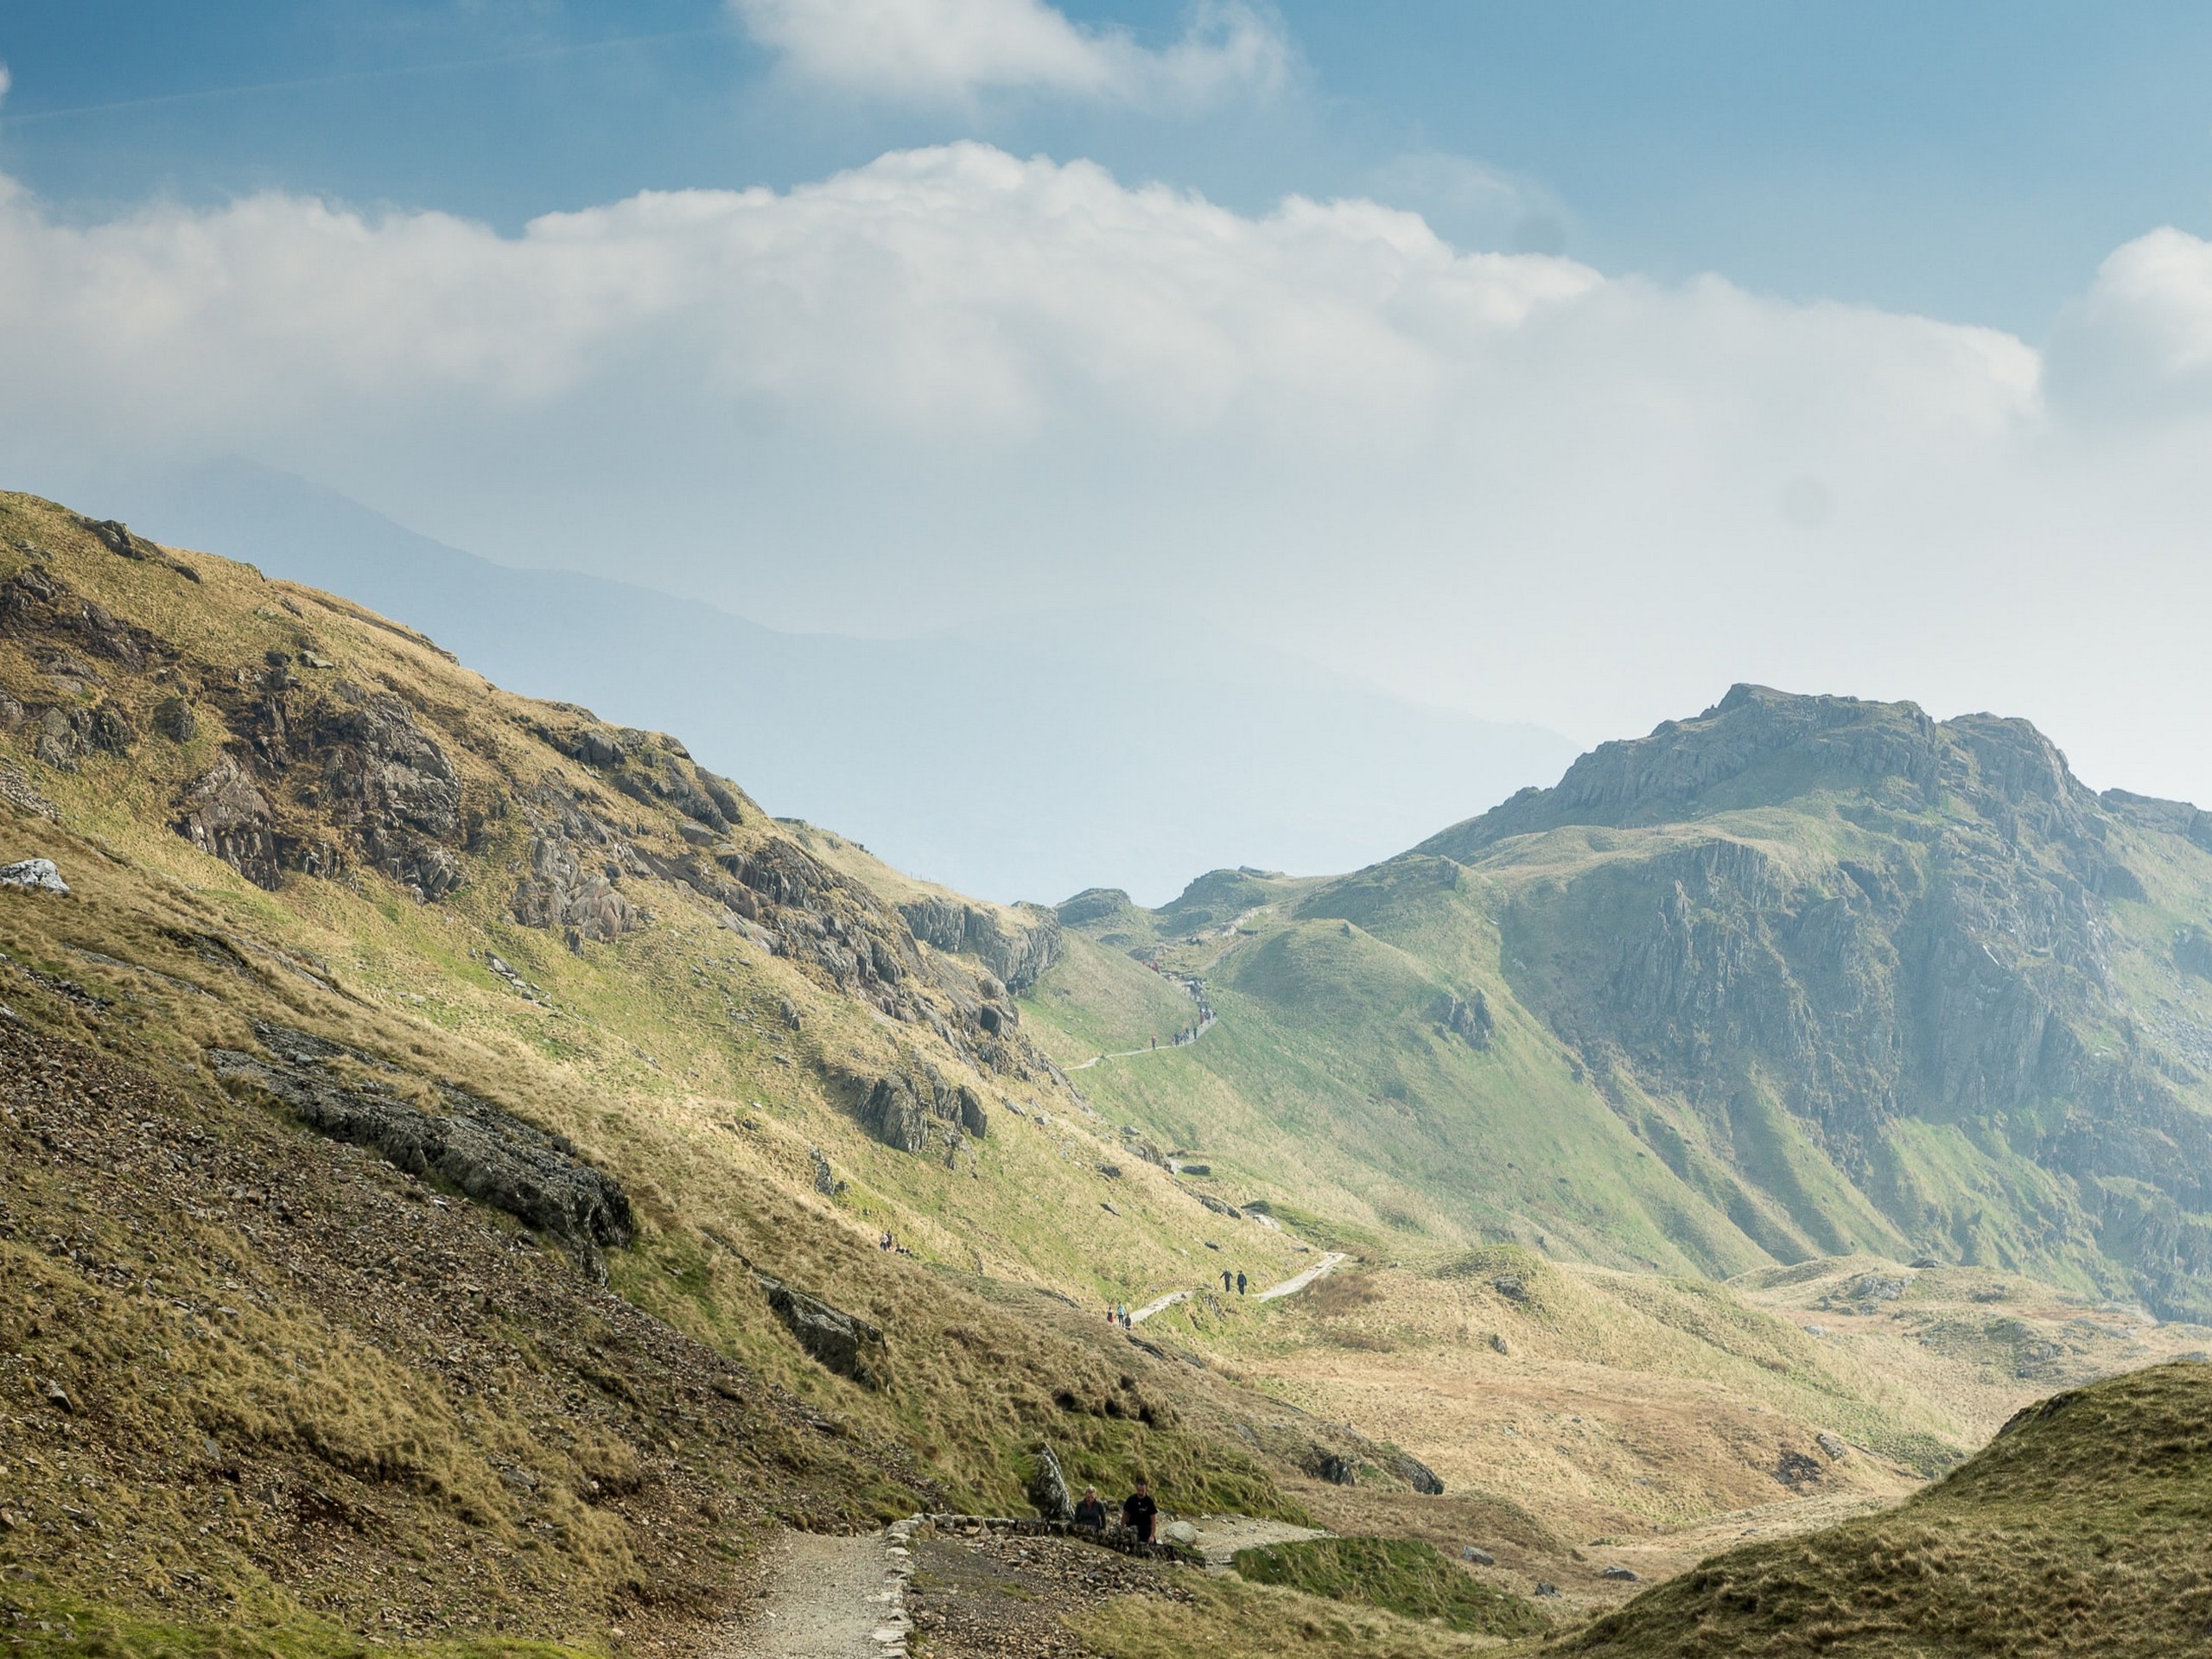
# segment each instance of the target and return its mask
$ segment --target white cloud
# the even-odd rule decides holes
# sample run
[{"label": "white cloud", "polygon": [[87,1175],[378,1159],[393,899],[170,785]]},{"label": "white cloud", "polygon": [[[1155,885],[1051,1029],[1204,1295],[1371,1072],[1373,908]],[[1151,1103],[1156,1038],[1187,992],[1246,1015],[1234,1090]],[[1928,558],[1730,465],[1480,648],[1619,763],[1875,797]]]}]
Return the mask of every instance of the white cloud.
[{"label": "white cloud", "polygon": [[2176,229],[2163,227],[2124,245],[2104,261],[2088,292],[2063,313],[2052,342],[2054,379],[2060,394],[2089,410],[2133,419],[2193,411],[2212,415],[2212,245]]},{"label": "white cloud", "polygon": [[447,540],[514,562],[587,568],[679,588],[783,625],[908,630],[1035,606],[1165,604],[1434,698],[1600,737],[1700,706],[1734,677],[2024,712],[2046,721],[2101,781],[2211,796],[2212,669],[2195,632],[2212,598],[2200,537],[2212,505],[2198,418],[2212,338],[2212,250],[2165,231],[2117,251],[2070,315],[2050,384],[2040,353],[2007,334],[1847,305],[1781,303],[1713,278],[1664,286],[1547,256],[1460,253],[1415,215],[1363,201],[1290,200],[1254,217],[1162,187],[1126,188],[1101,169],[962,145],[905,153],[790,191],[655,193],[533,222],[518,237],[439,213],[367,214],[278,194],[203,211],[164,204],[89,226],[58,220],[21,189],[0,188],[0,460],[34,486],[92,455],[111,468],[234,452],[333,485]]},{"label": "white cloud", "polygon": [[754,38],[781,53],[797,73],[847,92],[922,102],[971,100],[979,93],[1001,90],[1032,90],[1149,107],[1192,107],[1237,91],[1272,91],[1286,78],[1291,50],[1278,26],[1240,0],[1201,0],[1182,39],[1161,51],[1142,48],[1124,29],[1082,28],[1042,0],[730,0],[733,9]]},{"label": "white cloud", "polygon": [[4,61],[0,61],[0,101],[3,101],[12,87],[12,79],[8,67]]}]

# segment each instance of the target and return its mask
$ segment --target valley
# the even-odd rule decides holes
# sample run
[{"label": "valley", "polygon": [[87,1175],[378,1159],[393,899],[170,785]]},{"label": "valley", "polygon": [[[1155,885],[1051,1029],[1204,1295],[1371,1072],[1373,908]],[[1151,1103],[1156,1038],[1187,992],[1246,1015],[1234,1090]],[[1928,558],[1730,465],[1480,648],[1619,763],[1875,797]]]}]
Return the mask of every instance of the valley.
[{"label": "valley", "polygon": [[[1748,688],[1376,866],[1340,878],[1217,870],[1156,911],[1096,888],[1054,906],[988,904],[895,870],[833,830],[777,817],[672,737],[503,692],[400,620],[25,495],[0,495],[1,1322],[9,1370],[0,1420],[0,1626],[25,1654],[760,1653],[799,1539],[861,1539],[914,1516],[1033,1516],[1050,1465],[1116,1497],[1142,1474],[1173,1518],[1229,1517],[1407,1550],[1402,1605],[1366,1602],[1325,1562],[1271,1580],[932,1525],[904,1544],[912,1654],[1436,1653],[1698,1639],[1735,1585],[1806,1537],[1838,1607],[1864,1555],[1988,1492],[2025,1504],[2022,1452],[2063,1430],[2076,1487],[2099,1478],[2083,1413],[1994,1438],[2044,1398],[2112,1399],[2189,1446],[2212,1389],[2206,1124],[2212,1104],[2212,819],[2183,804],[2088,791],[2025,723]],[[1424,1612],[1439,1582],[1476,1611]]]}]

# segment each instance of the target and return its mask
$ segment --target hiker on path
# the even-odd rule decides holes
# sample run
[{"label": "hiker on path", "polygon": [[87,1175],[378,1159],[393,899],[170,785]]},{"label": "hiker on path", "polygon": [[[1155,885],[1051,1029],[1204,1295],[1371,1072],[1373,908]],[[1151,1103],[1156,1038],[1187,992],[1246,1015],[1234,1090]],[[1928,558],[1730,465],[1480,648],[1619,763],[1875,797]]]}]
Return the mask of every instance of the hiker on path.
[{"label": "hiker on path", "polygon": [[1135,1532],[1140,1541],[1149,1545],[1153,1541],[1157,1506],[1148,1490],[1147,1483],[1141,1477],[1135,1484],[1134,1491],[1122,1504],[1122,1523]]},{"label": "hiker on path", "polygon": [[1227,1294],[1231,1288],[1231,1274],[1229,1270],[1224,1269],[1221,1274],[1224,1293]]},{"label": "hiker on path", "polygon": [[1247,1282],[1247,1276],[1241,1269],[1236,1273],[1236,1291],[1241,1296],[1246,1294]]},{"label": "hiker on path", "polygon": [[1103,1533],[1106,1524],[1106,1510],[1095,1486],[1086,1486],[1083,1497],[1077,1505],[1074,1513],[1074,1526]]}]

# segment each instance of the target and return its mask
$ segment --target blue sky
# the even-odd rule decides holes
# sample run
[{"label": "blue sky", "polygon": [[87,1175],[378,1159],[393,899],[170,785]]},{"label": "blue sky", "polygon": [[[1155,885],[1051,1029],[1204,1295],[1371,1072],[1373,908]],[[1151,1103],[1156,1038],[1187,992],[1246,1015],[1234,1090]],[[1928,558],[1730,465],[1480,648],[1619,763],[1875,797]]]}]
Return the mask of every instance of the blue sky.
[{"label": "blue sky", "polygon": [[[152,0],[0,3],[0,54],[15,78],[0,123],[0,167],[68,213],[99,213],[161,191],[195,202],[265,188],[458,212],[501,226],[654,188],[792,184],[906,145],[977,136],[1015,152],[1097,158],[1127,181],[1162,178],[1249,211],[1287,193],[1373,194],[1418,208],[1465,243],[1556,245],[1605,270],[1676,279],[1704,270],[1790,298],[1833,297],[1997,325],[2035,339],[2113,246],[2159,224],[2202,232],[2212,213],[2212,10],[2181,5],[1808,3],[1286,3],[1275,13],[1297,61],[1281,93],[1170,118],[1019,91],[990,92],[969,107],[905,107],[795,86],[715,0],[620,4],[241,0],[210,8]],[[1071,16],[1164,44],[1187,24],[1181,4],[1069,5]],[[1537,206],[1521,215],[1466,212],[1443,157],[1502,174]]]},{"label": "blue sky", "polygon": [[1048,616],[1172,614],[1457,713],[1600,740],[1704,708],[1738,679],[2034,717],[2095,783],[2212,800],[2212,10],[2042,4],[1096,3],[1036,0],[721,1],[0,4],[0,475],[61,497],[235,461],[308,480],[492,561],[616,575],[785,629],[893,636],[1049,631]]}]

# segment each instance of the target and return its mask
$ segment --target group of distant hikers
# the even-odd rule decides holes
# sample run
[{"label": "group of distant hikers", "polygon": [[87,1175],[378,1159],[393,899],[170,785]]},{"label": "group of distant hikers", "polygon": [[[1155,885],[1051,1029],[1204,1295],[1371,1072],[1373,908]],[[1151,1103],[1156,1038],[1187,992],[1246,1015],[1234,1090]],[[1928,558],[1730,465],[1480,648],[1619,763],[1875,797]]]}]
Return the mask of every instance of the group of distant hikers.
[{"label": "group of distant hikers", "polygon": [[[1243,1296],[1247,1294],[1249,1281],[1244,1271],[1224,1269],[1221,1274],[1224,1294],[1229,1294],[1233,1289],[1236,1294]],[[1107,1307],[1106,1317],[1109,1325],[1117,1326],[1126,1332],[1133,1330],[1134,1318],[1126,1304],[1118,1302]]]},{"label": "group of distant hikers", "polygon": [[[1122,1523],[1145,1543],[1153,1543],[1158,1509],[1144,1478],[1135,1480],[1133,1490],[1121,1506]],[[1078,1528],[1103,1533],[1107,1526],[1107,1510],[1095,1486],[1086,1486],[1083,1497],[1075,1506],[1074,1524]]]}]

